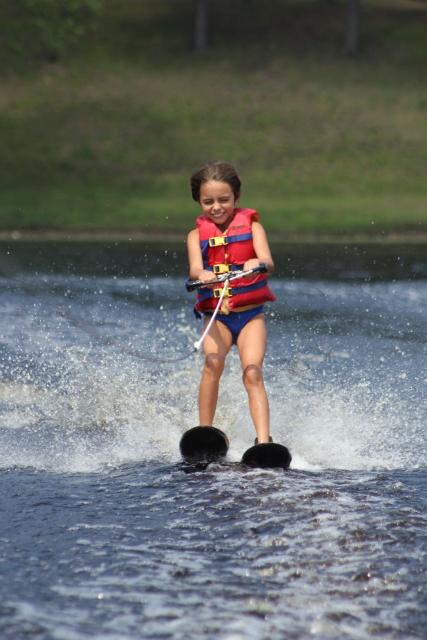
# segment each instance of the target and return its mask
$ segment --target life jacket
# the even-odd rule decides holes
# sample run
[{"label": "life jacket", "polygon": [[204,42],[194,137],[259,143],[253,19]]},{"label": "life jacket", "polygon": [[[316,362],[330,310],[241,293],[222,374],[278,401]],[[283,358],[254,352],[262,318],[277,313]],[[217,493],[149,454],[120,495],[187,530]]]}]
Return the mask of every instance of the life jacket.
[{"label": "life jacket", "polygon": [[[259,213],[252,209],[237,208],[227,229],[223,233],[208,216],[201,215],[196,220],[200,240],[204,269],[213,271],[217,275],[242,269],[245,262],[250,259],[257,257],[253,246],[252,223],[259,220]],[[276,298],[269,288],[265,274],[256,274],[251,278],[239,278],[229,282],[221,307],[220,313],[228,313],[246,306],[261,305],[268,301],[274,301]],[[202,312],[210,312],[214,310],[224,287],[227,283],[218,283],[217,287],[202,289],[197,293],[197,301],[194,309],[197,316]]]}]

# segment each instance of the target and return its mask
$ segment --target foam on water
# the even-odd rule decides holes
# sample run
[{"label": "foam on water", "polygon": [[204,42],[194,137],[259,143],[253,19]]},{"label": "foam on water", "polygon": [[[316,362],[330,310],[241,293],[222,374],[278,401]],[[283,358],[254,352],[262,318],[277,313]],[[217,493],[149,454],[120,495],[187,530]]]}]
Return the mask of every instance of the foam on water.
[{"label": "foam on water", "polygon": [[[53,387],[39,388],[31,384],[2,383],[2,445],[0,456],[0,466],[28,466],[55,471],[87,471],[131,461],[178,460],[178,440],[184,430],[194,425],[197,419],[196,396],[201,358],[196,356],[179,366],[176,371],[147,372],[145,365],[131,360],[129,356],[115,357],[111,353],[93,360],[72,349],[63,353],[64,374]],[[417,424],[417,415],[408,416],[408,407],[399,407],[399,398],[389,395],[382,398],[382,403],[372,403],[365,388],[356,387],[339,390],[328,387],[311,390],[290,380],[284,365],[283,371],[277,372],[270,393],[274,440],[286,443],[292,451],[294,468],[311,469],[334,468],[349,469],[392,468],[415,468],[426,463],[421,424]],[[229,368],[224,376],[216,424],[227,432],[231,440],[229,459],[237,461],[253,440],[254,434],[248,413],[237,360],[232,356]]]},{"label": "foam on water", "polygon": [[[195,354],[173,365],[150,360],[150,354],[176,356],[189,351],[198,329],[182,306],[177,306],[176,284],[157,279],[130,280],[44,277],[42,282],[37,281],[36,303],[32,286],[36,281],[28,277],[24,286],[6,287],[3,319],[18,317],[17,324],[4,326],[0,395],[1,427],[0,467],[31,467],[53,471],[92,471],[129,462],[178,461],[178,442],[183,431],[197,424],[196,394],[203,357]],[[360,344],[354,344],[354,333],[350,336],[308,332],[298,317],[285,322],[280,318],[287,309],[278,305],[271,327],[271,353],[266,362],[266,378],[270,399],[273,437],[291,448],[294,468],[310,470],[333,469],[416,468],[426,464],[425,429],[426,404],[412,402],[410,389],[395,384],[396,375],[378,377],[375,365],[387,353],[384,369],[393,367],[398,376],[402,374],[402,355],[388,344],[385,352],[383,335],[369,336],[371,356],[357,361]],[[237,354],[231,353],[221,386],[216,425],[228,432],[231,442],[229,459],[236,462],[254,439]],[[331,300],[329,314],[342,313],[348,322],[349,306],[355,292],[355,285],[310,284],[282,283],[288,294],[287,308],[298,302],[300,315],[310,296],[312,310],[325,306],[325,294]],[[394,291],[387,285],[369,290],[365,285],[357,289],[363,307],[374,300],[386,324],[389,317]],[[400,299],[405,307],[410,301],[416,311],[426,303],[413,283]],[[409,360],[418,349],[401,341],[398,350],[406,349]],[[306,347],[302,353],[297,348],[304,340]]]},{"label": "foam on water", "polygon": [[[291,446],[294,472],[243,469],[235,465],[212,465],[205,472],[185,473],[177,463],[180,433],[197,423],[196,397],[202,357],[193,355],[176,363],[160,363],[157,357],[175,358],[189,352],[199,330],[179,280],[49,277],[28,276],[0,282],[0,458],[2,515],[0,558],[3,578],[0,636],[6,640],[22,637],[135,639],[160,637],[180,639],[341,638],[424,638],[426,625],[424,600],[426,505],[425,497],[427,412],[425,402],[426,282],[369,285],[339,282],[274,282],[279,299],[268,316],[269,346],[265,369],[275,439]],[[254,439],[237,354],[232,351],[222,383],[216,424],[227,431],[231,440],[230,461],[237,461]]]}]

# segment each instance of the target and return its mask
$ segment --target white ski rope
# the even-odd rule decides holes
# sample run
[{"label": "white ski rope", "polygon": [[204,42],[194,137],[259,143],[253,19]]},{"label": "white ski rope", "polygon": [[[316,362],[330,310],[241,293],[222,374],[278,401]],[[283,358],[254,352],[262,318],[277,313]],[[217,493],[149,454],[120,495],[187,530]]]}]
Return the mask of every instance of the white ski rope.
[{"label": "white ski rope", "polygon": [[215,320],[216,316],[218,313],[222,303],[227,287],[228,289],[229,280],[225,279],[223,288],[219,299],[215,309],[210,320],[203,333],[200,339],[194,342],[194,351],[198,352],[204,340],[208,334],[212,325]]}]

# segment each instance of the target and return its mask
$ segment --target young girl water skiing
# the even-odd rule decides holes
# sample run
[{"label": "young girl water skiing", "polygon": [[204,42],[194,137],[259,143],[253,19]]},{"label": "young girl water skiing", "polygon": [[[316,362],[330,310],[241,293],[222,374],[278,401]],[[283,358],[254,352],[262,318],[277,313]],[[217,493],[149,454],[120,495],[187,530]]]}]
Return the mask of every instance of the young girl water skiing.
[{"label": "young girl water skiing", "polygon": [[[248,395],[250,413],[256,430],[258,444],[270,442],[269,405],[264,383],[262,367],[266,348],[266,330],[263,303],[276,300],[268,285],[266,274],[259,274],[226,282],[199,291],[195,308],[196,315],[204,317],[204,327],[208,324],[225,286],[226,290],[219,312],[203,343],[205,359],[198,396],[200,425],[212,426],[217,404],[220,378],[224,369],[225,359],[233,344],[237,346],[242,368],[244,385]],[[266,234],[259,220],[259,214],[253,209],[237,207],[241,191],[241,182],[234,167],[224,162],[209,162],[191,176],[191,186],[192,198],[201,206],[201,214],[196,221],[196,227],[188,235],[187,243],[190,279],[206,282],[213,279],[217,275],[242,269],[246,271],[264,264],[267,268],[267,273],[273,273],[274,266]]]}]

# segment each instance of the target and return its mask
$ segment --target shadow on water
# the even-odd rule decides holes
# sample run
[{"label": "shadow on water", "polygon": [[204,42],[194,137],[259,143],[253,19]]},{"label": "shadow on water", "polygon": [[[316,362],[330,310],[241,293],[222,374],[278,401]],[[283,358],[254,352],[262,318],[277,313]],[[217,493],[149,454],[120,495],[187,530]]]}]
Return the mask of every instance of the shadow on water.
[{"label": "shadow on water", "polygon": [[[186,251],[184,242],[151,242],[117,241],[113,242],[69,241],[46,242],[4,241],[0,243],[0,275],[11,276],[24,272],[78,275],[109,276],[127,277],[132,276],[186,276]],[[275,261],[277,277],[360,281],[373,281],[427,278],[427,253],[425,244],[412,243],[407,245],[379,243],[352,244],[322,243],[311,244],[303,243],[277,244],[273,243],[272,248]]]}]

